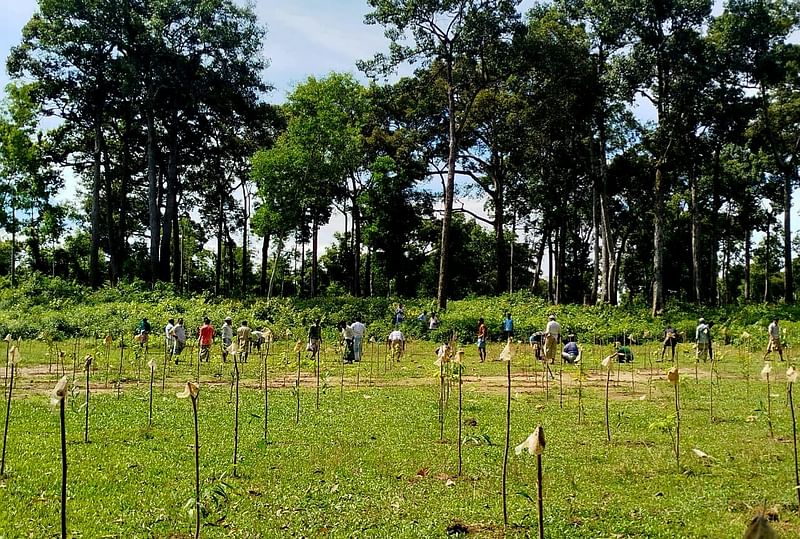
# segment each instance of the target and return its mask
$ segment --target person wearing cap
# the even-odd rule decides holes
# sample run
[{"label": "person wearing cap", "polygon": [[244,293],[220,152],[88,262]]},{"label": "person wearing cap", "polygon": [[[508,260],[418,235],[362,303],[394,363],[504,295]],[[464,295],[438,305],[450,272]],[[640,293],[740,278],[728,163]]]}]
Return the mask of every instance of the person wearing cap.
[{"label": "person wearing cap", "polygon": [[178,358],[181,354],[186,344],[187,337],[184,325],[184,321],[182,317],[179,317],[176,323],[173,327],[170,333],[172,338],[173,346],[171,353],[176,364],[178,363]]},{"label": "person wearing cap", "polygon": [[246,363],[248,358],[250,348],[251,334],[252,332],[247,320],[243,320],[240,327],[237,330],[237,343],[240,353],[241,361]]},{"label": "person wearing cap", "polygon": [[224,323],[221,329],[222,349],[222,358],[223,362],[226,362],[228,354],[228,347],[232,344],[233,340],[233,335],[232,318],[227,316],[224,320]]},{"label": "person wearing cap", "polygon": [[560,338],[561,325],[556,320],[556,316],[551,314],[548,318],[548,322],[545,329],[544,336],[544,348],[545,360],[554,363]]},{"label": "person wearing cap", "polygon": [[669,324],[663,333],[664,339],[662,345],[661,358],[657,361],[663,361],[667,348],[671,348],[671,357],[673,362],[675,361],[676,347],[678,338],[676,330]]},{"label": "person wearing cap", "polygon": [[708,359],[711,348],[711,341],[710,326],[706,323],[705,319],[701,317],[698,321],[698,324],[696,328],[696,338],[697,354],[696,359],[698,362],[701,358],[705,363]]},{"label": "person wearing cap", "polygon": [[784,361],[782,351],[782,347],[780,339],[780,331],[777,318],[773,318],[768,327],[768,346],[764,357],[764,361],[770,353],[774,351],[778,353],[781,361]]}]

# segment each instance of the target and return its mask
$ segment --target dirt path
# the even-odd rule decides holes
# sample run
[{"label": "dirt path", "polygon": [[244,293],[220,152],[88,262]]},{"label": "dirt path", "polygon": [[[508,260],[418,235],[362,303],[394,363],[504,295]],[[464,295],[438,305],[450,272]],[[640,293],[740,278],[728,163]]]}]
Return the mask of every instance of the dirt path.
[{"label": "dirt path", "polygon": [[[615,399],[641,398],[651,381],[655,387],[666,383],[665,368],[635,368],[632,373],[629,366],[623,366],[618,373],[614,369],[611,376],[611,396]],[[349,389],[375,387],[381,388],[402,387],[435,387],[438,383],[438,376],[397,376],[397,372],[370,374],[367,365],[363,365],[357,377],[350,371],[344,379],[344,385]],[[48,395],[63,372],[55,366],[38,365],[31,367],[20,367],[15,377],[15,398],[23,398],[33,395]],[[143,378],[136,380],[136,372],[123,373],[119,389],[116,384],[116,373],[113,367],[107,372],[101,368],[94,369],[90,386],[93,394],[124,392],[133,388],[147,389],[147,370],[137,373]],[[526,369],[512,374],[512,390],[516,394],[549,392],[559,394],[559,365],[551,365],[553,377],[546,383],[541,370]],[[500,375],[482,376],[465,374],[463,381],[465,389],[503,395],[506,391],[506,376]],[[231,364],[220,365],[212,365],[213,373],[201,372],[201,384],[226,388],[231,382]],[[291,390],[297,381],[297,372],[282,371],[278,373],[270,372],[269,390]],[[245,365],[248,377],[241,380],[241,387],[253,390],[263,389],[260,367],[251,362]],[[589,371],[584,374],[581,387],[597,389],[605,387],[606,377],[602,371]],[[169,392],[180,390],[189,373],[185,371],[169,373],[165,386]],[[561,374],[561,386],[564,392],[571,391],[578,387],[579,382],[574,371],[565,369]],[[300,376],[300,387],[314,389],[317,384],[316,375],[303,370]],[[75,389],[82,392],[85,382],[85,374],[80,370],[74,373],[68,368],[65,372],[72,378]],[[329,376],[319,384],[329,387],[337,387],[343,382],[338,372],[327,369]],[[155,372],[154,389],[161,390],[160,368]],[[698,373],[699,378],[708,379],[710,371],[704,370]],[[684,369],[684,376],[694,376],[694,369]],[[404,367],[421,367],[411,362]]]}]

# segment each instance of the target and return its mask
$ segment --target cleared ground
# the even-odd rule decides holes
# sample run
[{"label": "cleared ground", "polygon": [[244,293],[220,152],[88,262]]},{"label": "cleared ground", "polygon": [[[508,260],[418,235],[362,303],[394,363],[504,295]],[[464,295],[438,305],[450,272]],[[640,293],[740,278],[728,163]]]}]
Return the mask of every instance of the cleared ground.
[{"label": "cleared ground", "polygon": [[[440,370],[433,364],[435,343],[412,342],[399,362],[387,357],[385,347],[367,345],[362,364],[342,366],[334,346],[324,347],[318,385],[314,362],[300,352],[300,417],[297,423],[297,356],[290,343],[278,342],[267,357],[269,388],[268,440],[264,440],[263,356],[254,352],[242,367],[238,477],[233,476],[233,416],[230,363],[221,364],[218,347],[210,364],[201,364],[200,425],[205,537],[435,537],[461,531],[477,537],[536,536],[536,472],[533,457],[510,455],[508,474],[509,525],[504,531],[500,493],[505,426],[506,364],[496,361],[479,364],[473,344],[466,347],[463,387],[463,472],[457,475],[457,378],[450,376],[443,440],[439,423]],[[709,363],[696,367],[688,344],[679,348],[681,416],[680,464],[674,454],[674,393],[664,374],[671,363],[656,363],[660,345],[634,345],[635,364],[614,366],[609,383],[610,444],[606,439],[605,410],[606,374],[599,365],[609,346],[585,347],[582,368],[554,363],[550,380],[522,344],[512,365],[511,445],[518,445],[540,423],[547,436],[544,488],[547,537],[739,537],[752,515],[766,508],[780,537],[800,537],[785,365],[775,361],[769,390],[773,438],[767,422],[767,383],[760,378],[762,352],[719,346],[717,370],[712,376]],[[193,351],[188,350],[178,365],[168,360],[163,392],[164,357],[161,350],[125,349],[106,349],[100,340],[62,343],[64,366],[43,343],[25,343],[11,411],[5,478],[0,489],[0,537],[45,537],[58,535],[60,477],[58,415],[51,412],[47,396],[62,371],[74,378],[67,417],[69,475],[68,528],[77,537],[190,537],[194,485],[191,405],[174,397],[184,382],[198,375]],[[86,352],[96,356],[91,377],[90,444],[83,444],[85,375],[80,366]],[[149,359],[155,360],[153,426],[148,428]],[[499,343],[489,347],[489,360],[499,357]]]}]

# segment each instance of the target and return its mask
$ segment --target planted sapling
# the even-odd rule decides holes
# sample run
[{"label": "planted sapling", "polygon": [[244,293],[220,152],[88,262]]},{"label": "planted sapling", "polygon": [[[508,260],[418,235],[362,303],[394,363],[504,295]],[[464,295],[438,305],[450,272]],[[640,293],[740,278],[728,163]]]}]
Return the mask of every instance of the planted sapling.
[{"label": "planted sapling", "polygon": [[195,442],[194,446],[195,462],[195,495],[194,506],[195,528],[194,539],[199,539],[201,522],[200,480],[199,451],[199,434],[198,411],[198,406],[199,386],[191,382],[187,382],[183,392],[175,395],[179,398],[190,398],[192,405],[194,425],[194,436]]},{"label": "planted sapling", "polygon": [[0,460],[0,477],[5,477],[5,462],[7,439],[10,416],[11,409],[12,395],[14,383],[16,367],[21,359],[21,355],[17,346],[13,346],[7,351],[8,363],[10,370],[10,379],[7,394],[7,406],[4,427],[2,453]]},{"label": "planted sapling", "polygon": [[66,439],[65,416],[65,410],[68,380],[68,376],[64,375],[58,382],[51,394],[50,400],[53,407],[59,407],[61,444],[61,463],[62,467],[61,486],[61,535],[62,539],[67,539],[66,522],[67,482],[67,458]]}]

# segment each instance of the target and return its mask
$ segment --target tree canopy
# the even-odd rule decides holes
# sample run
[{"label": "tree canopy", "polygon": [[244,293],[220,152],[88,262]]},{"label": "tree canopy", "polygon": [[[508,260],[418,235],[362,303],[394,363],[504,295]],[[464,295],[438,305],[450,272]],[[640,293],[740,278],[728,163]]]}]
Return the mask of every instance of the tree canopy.
[{"label": "tree canopy", "polygon": [[[358,63],[364,77],[334,72],[299,82],[280,105],[269,101],[268,64],[261,49],[266,27],[250,8],[229,0],[163,2],[42,0],[6,63],[13,82],[0,109],[0,226],[7,233],[0,273],[39,272],[98,286],[137,279],[220,295],[311,296],[322,294],[436,296],[439,309],[451,298],[525,290],[556,303],[648,302],[656,315],[670,298],[708,303],[757,300],[795,302],[793,196],[799,184],[800,48],[791,38],[800,23],[800,2],[783,0],[729,0],[715,16],[711,1],[566,0],[537,4],[522,14],[517,0],[369,0],[365,24],[382,26],[387,39],[385,51]],[[331,245],[320,245],[319,232],[334,217],[344,224]],[[59,198],[66,177],[81,184],[73,199]],[[385,78],[401,67],[406,76]]]}]

